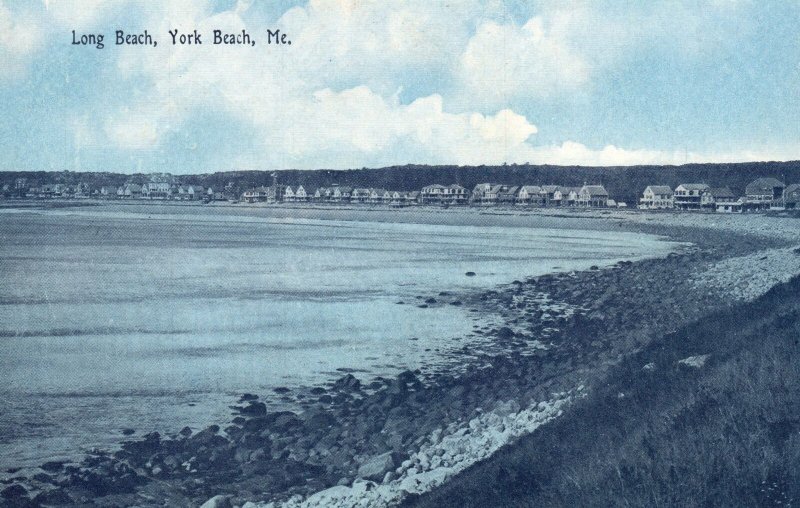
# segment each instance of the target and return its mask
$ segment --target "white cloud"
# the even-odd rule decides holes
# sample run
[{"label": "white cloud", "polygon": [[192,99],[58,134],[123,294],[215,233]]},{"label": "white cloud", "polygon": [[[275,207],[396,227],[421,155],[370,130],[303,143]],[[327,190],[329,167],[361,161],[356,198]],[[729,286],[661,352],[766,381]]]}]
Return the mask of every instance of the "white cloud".
[{"label": "white cloud", "polygon": [[545,97],[574,91],[584,85],[589,78],[589,66],[582,56],[573,51],[561,38],[554,36],[546,30],[542,18],[536,16],[521,27],[490,22],[482,24],[469,42],[460,58],[460,78],[466,86],[468,96],[478,96],[492,103],[507,103],[509,99],[523,95]]},{"label": "white cloud", "polygon": [[24,75],[31,56],[40,48],[42,40],[42,29],[33,17],[24,13],[14,13],[0,0],[0,61],[4,62],[0,68],[0,80],[17,78]]}]

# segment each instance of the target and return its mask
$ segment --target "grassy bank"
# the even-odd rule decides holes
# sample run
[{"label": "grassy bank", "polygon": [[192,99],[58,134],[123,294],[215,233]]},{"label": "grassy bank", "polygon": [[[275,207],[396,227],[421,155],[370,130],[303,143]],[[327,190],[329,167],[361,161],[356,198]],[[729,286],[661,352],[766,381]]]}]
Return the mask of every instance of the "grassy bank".
[{"label": "grassy bank", "polygon": [[407,502],[407,506],[721,506],[788,505],[800,499],[800,409],[800,277],[775,288],[756,301],[716,313],[657,340],[613,369],[606,382],[595,387],[589,396],[559,419],[467,470],[437,490]]}]

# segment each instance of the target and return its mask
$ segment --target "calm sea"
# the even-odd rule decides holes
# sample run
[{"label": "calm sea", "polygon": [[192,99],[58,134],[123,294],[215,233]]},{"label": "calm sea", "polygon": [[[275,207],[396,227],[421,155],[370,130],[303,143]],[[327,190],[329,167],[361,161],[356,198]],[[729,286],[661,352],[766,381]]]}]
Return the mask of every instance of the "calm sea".
[{"label": "calm sea", "polygon": [[200,426],[229,420],[229,406],[241,392],[270,393],[272,388],[315,384],[342,374],[340,369],[356,369],[364,378],[417,367],[436,359],[436,353],[469,333],[478,318],[463,307],[445,306],[423,309],[419,297],[436,297],[442,290],[456,295],[559,269],[567,270],[665,254],[675,246],[651,236],[570,229],[379,222],[268,216],[185,207],[128,206],[49,210],[0,209],[0,467],[35,464],[52,457],[72,456],[81,449],[118,442],[122,428],[175,432],[185,425]]}]

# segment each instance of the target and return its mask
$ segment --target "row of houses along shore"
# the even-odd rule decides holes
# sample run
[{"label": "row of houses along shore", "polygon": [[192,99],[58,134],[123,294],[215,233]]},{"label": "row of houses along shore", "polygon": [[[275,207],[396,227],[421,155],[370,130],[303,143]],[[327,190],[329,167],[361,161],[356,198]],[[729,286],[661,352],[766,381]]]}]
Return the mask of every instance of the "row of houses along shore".
[{"label": "row of houses along shore", "polygon": [[[492,183],[480,183],[471,190],[457,184],[447,185],[433,184],[416,191],[401,191],[378,188],[361,188],[335,185],[316,188],[276,184],[248,189],[238,196],[225,189],[220,191],[200,185],[155,181],[142,184],[129,183],[116,187],[106,186],[93,190],[84,184],[70,187],[63,184],[49,184],[27,188],[21,178],[15,182],[17,196],[40,198],[65,198],[140,199],[163,200],[228,201],[252,203],[324,203],[386,205],[396,207],[423,205],[448,206],[489,206],[506,205],[542,207],[629,208],[629,204],[612,199],[603,185],[584,185],[580,187],[553,185],[528,185],[516,186]],[[643,191],[636,207],[647,210],[661,210],[670,209],[732,213],[772,209],[798,209],[800,201],[800,184],[787,185],[774,178],[759,178],[747,184],[744,195],[737,196],[727,187],[714,187],[701,183],[683,183],[674,188],[664,185],[649,185]]]},{"label": "row of houses along shore", "polygon": [[[514,205],[540,207],[627,208],[627,203],[614,200],[603,185],[584,185],[580,187],[571,187],[555,185],[530,185],[516,186],[481,182],[470,191],[458,184],[446,185],[435,184],[426,186],[418,191],[395,191],[378,188],[357,188],[342,186],[321,187],[316,189],[307,189],[303,186],[275,186],[254,188],[243,193],[242,200],[250,203],[269,202],[300,203],[305,202],[372,204],[396,206],[430,205],[449,206],[471,205],[475,206]],[[713,188],[706,184],[690,183],[678,185],[675,189],[665,185],[651,185],[646,187],[637,205],[639,209],[653,210],[668,209],[725,212],[729,213],[773,209],[800,209],[800,184],[786,185],[775,178],[759,178],[748,184],[744,195],[738,197],[727,187]]]}]

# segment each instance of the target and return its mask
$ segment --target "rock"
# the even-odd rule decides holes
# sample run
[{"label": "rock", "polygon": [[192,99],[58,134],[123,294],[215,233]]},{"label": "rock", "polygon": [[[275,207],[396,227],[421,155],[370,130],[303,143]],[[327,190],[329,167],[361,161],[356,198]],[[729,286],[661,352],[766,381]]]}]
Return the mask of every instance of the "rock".
[{"label": "rock", "polygon": [[462,302],[458,300],[456,300],[452,302],[451,301],[450,305],[457,306],[463,305],[462,304]]},{"label": "rock", "polygon": [[334,383],[334,388],[339,390],[356,391],[360,390],[361,386],[361,382],[356,377],[351,374],[347,374],[347,375],[341,378]]},{"label": "rock", "polygon": [[520,405],[517,401],[512,399],[506,402],[499,402],[496,406],[494,412],[499,416],[506,416],[510,414],[516,413],[520,411]]},{"label": "rock", "polygon": [[10,501],[26,499],[28,493],[26,488],[18,484],[14,484],[0,491],[0,496]]},{"label": "rock", "polygon": [[476,274],[475,272],[471,271],[467,271],[465,274],[466,276],[471,277],[475,276]]},{"label": "rock", "polygon": [[692,368],[700,368],[704,366],[707,361],[710,357],[710,354],[691,356],[678,361],[678,364],[681,365]]},{"label": "rock", "polygon": [[233,496],[225,495],[216,495],[208,500],[202,504],[200,508],[232,508],[231,497]]},{"label": "rock", "polygon": [[41,483],[53,483],[54,478],[51,476],[47,474],[43,473],[37,473],[32,476],[32,479]]},{"label": "rock", "polygon": [[206,445],[210,444],[216,440],[215,438],[219,438],[218,433],[220,429],[218,425],[212,425],[199,432],[190,438],[190,442],[196,446]]},{"label": "rock", "polygon": [[274,392],[279,394],[283,394],[291,392],[290,391],[290,389],[286,387],[280,386],[282,387],[277,387],[273,389]]},{"label": "rock", "polygon": [[130,428],[125,428],[121,430],[121,433],[126,436],[129,436],[134,434],[135,432],[135,430]]},{"label": "rock", "polygon": [[329,428],[336,423],[336,418],[330,413],[326,411],[313,411],[303,414],[303,418],[306,428],[313,431],[316,430],[324,430]]},{"label": "rock", "polygon": [[33,498],[33,503],[37,505],[56,505],[54,506],[72,504],[74,501],[65,490],[61,488],[41,492]]},{"label": "rock", "polygon": [[179,433],[181,436],[188,437],[192,435],[193,431],[187,426],[186,426],[180,430]]},{"label": "rock", "polygon": [[239,407],[233,407],[241,414],[249,416],[261,416],[265,415],[267,411],[266,404],[262,403],[263,402],[250,401],[247,406]]},{"label": "rock", "polygon": [[372,458],[360,466],[358,470],[358,476],[361,478],[378,482],[382,481],[387,473],[394,470],[398,465],[395,461],[393,452],[388,452]]},{"label": "rock", "polygon": [[310,389],[310,393],[316,395],[320,395],[326,393],[326,391],[324,388],[320,387],[314,387]]},{"label": "rock", "polygon": [[300,424],[301,422],[297,415],[292,412],[288,411],[273,414],[277,414],[271,426],[271,428],[277,431],[285,431]]},{"label": "rock", "polygon": [[426,305],[427,304],[436,304],[437,302],[438,301],[434,298],[429,298],[425,300]]},{"label": "rock", "polygon": [[513,331],[510,328],[506,327],[501,327],[497,332],[497,337],[501,339],[509,339],[514,337],[515,335]]},{"label": "rock", "polygon": [[48,461],[41,465],[40,468],[41,469],[48,472],[53,473],[60,471],[63,468],[64,462],[60,461]]},{"label": "rock", "polygon": [[244,393],[239,399],[239,403],[254,401],[260,398],[256,395],[248,393]]}]

